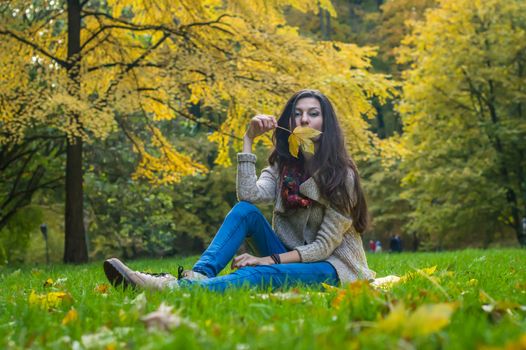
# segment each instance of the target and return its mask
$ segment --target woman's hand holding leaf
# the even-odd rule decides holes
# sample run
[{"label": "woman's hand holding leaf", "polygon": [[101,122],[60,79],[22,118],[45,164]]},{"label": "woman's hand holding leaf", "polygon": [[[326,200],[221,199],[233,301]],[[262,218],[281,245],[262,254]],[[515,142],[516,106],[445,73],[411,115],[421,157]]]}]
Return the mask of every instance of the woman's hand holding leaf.
[{"label": "woman's hand holding leaf", "polygon": [[246,132],[246,137],[253,139],[267,132],[276,128],[278,124],[274,116],[270,115],[258,114],[252,118],[249,124],[248,128]]}]

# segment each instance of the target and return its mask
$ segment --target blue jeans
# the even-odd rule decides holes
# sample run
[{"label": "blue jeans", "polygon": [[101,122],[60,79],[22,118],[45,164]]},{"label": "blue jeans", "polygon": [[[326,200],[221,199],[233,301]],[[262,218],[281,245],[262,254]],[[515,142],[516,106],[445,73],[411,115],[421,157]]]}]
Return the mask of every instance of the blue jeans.
[{"label": "blue jeans", "polygon": [[228,214],[219,230],[209,246],[192,269],[209,277],[209,279],[201,281],[181,280],[181,286],[196,285],[215,291],[223,291],[228,288],[244,286],[273,289],[296,284],[318,286],[323,282],[333,285],[337,285],[339,281],[336,271],[332,265],[325,261],[306,263],[293,263],[269,265],[252,266],[240,268],[227,275],[216,277],[219,272],[228,264],[246,238],[250,239],[260,255],[265,256],[284,253],[288,251],[276,235],[268,222],[258,208],[249,202],[241,201],[235,205]]}]

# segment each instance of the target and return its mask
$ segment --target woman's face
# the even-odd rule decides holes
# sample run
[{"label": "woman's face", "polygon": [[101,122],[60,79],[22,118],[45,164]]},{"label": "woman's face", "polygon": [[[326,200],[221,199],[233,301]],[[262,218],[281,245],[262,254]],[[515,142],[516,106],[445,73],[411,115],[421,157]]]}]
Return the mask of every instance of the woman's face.
[{"label": "woman's face", "polygon": [[296,126],[310,127],[319,131],[322,131],[323,123],[323,118],[322,111],[320,103],[317,98],[311,97],[306,97],[298,100],[296,104],[295,110],[293,114]]}]

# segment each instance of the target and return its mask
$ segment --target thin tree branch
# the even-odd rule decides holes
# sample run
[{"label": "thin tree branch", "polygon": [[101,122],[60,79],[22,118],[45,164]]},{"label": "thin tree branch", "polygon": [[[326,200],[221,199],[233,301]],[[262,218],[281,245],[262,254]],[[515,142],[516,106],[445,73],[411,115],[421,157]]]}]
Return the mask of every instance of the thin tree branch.
[{"label": "thin tree branch", "polygon": [[134,68],[145,58],[164,42],[169,36],[165,33],[162,38],[160,38],[158,42],[147,50],[136,59],[128,65],[124,71],[120,73],[118,77],[110,83],[110,85],[106,91],[105,96],[100,103],[103,107],[106,104],[108,99],[111,92],[120,81],[124,78],[125,74],[129,72],[130,70]]},{"label": "thin tree branch", "polygon": [[36,150],[32,150],[27,157],[24,162],[16,177],[8,196],[8,200],[6,201],[2,207],[2,208],[6,206],[13,198],[14,200],[15,194],[16,192],[23,174],[25,173],[25,170],[34,155],[35,153],[36,155]]},{"label": "thin tree branch", "polygon": [[460,102],[450,97],[447,93],[447,92],[440,88],[436,86],[433,86],[433,88],[450,101],[457,105],[459,107],[466,110],[470,111],[474,110],[471,107],[467,106]]},{"label": "thin tree branch", "polygon": [[61,66],[64,68],[68,68],[69,67],[69,63],[54,56],[50,53],[45,50],[34,43],[8,30],[1,30],[0,28],[0,35],[6,35],[10,36],[14,38],[20,42],[25,44],[31,47],[42,54],[56,62]]},{"label": "thin tree branch", "polygon": [[220,126],[215,125],[207,121],[203,121],[190,113],[187,113],[175,108],[171,103],[167,102],[151,96],[145,96],[148,98],[153,100],[157,102],[163,103],[167,105],[169,109],[178,114],[184,118],[192,121],[198,124],[204,125],[210,128],[219,133],[233,138],[238,140],[242,140],[242,138],[227,132],[220,130]]},{"label": "thin tree branch", "polygon": [[[122,67],[129,67],[134,63],[114,62],[112,63],[108,63],[97,66],[91,67],[87,69],[87,72],[92,72],[103,68]],[[133,67],[131,68],[138,67],[152,67],[161,68],[164,66],[149,62],[147,63],[141,64],[137,64]]]}]

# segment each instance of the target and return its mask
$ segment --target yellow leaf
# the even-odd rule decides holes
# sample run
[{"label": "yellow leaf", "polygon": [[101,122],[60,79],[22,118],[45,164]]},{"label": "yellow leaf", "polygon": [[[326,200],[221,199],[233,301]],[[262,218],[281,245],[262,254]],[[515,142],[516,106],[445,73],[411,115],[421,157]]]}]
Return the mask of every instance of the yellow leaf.
[{"label": "yellow leaf", "polygon": [[332,302],[332,306],[339,310],[341,305],[344,301],[348,301],[352,299],[356,299],[360,295],[367,294],[374,295],[378,293],[370,286],[368,281],[362,280],[357,280],[346,285],[346,287],[339,290],[338,293]]},{"label": "yellow leaf", "polygon": [[420,306],[413,314],[411,314],[405,323],[402,335],[406,337],[425,336],[438,331],[449,324],[451,316],[456,308],[456,304],[452,303],[438,303],[440,304],[424,305]]},{"label": "yellow leaf", "polygon": [[289,144],[289,151],[294,158],[298,158],[299,150],[300,146],[302,148],[303,152],[313,154],[314,152],[314,144],[312,140],[314,138],[321,134],[321,132],[312,128],[308,127],[304,127],[298,126],[293,130],[289,136],[288,140]]},{"label": "yellow leaf", "polygon": [[313,138],[321,134],[321,131],[308,127],[305,127],[299,126],[294,129],[292,133],[299,137],[302,140],[308,140]]},{"label": "yellow leaf", "polygon": [[44,287],[48,287],[52,286],[54,282],[53,279],[49,278],[44,282],[44,286],[43,284]]},{"label": "yellow leaf", "polygon": [[403,303],[398,303],[387,316],[378,322],[378,328],[385,331],[398,333],[400,330],[403,337],[411,338],[419,336],[425,336],[438,331],[449,324],[451,316],[456,308],[457,305],[453,303],[444,303],[421,305],[418,309],[411,313],[404,307]]},{"label": "yellow leaf", "polygon": [[301,142],[300,145],[304,153],[314,154],[314,145],[313,141],[306,139]]},{"label": "yellow leaf", "polygon": [[98,284],[94,289],[94,291],[101,294],[105,294],[108,293],[109,289],[109,286],[110,285],[102,283],[104,284]]},{"label": "yellow leaf", "polygon": [[293,157],[298,158],[300,143],[299,138],[295,135],[292,133],[291,133],[288,139],[289,147],[289,151]]},{"label": "yellow leaf", "polygon": [[437,266],[436,265],[428,268],[418,269],[417,269],[413,272],[409,272],[404,275],[400,278],[400,282],[404,283],[408,281],[412,280],[419,276],[425,275],[430,276],[434,274],[436,270]]},{"label": "yellow leaf", "polygon": [[77,320],[78,318],[78,312],[73,308],[71,308],[66,314],[62,321],[62,325],[66,325]]},{"label": "yellow leaf", "polygon": [[65,292],[52,292],[45,294],[38,294],[33,290],[32,290],[28,301],[30,306],[38,306],[44,309],[50,310],[57,307],[63,303],[63,301],[72,301],[72,296]]},{"label": "yellow leaf", "polygon": [[118,314],[119,318],[120,321],[124,323],[127,319],[128,318],[126,312],[122,309],[120,309]]},{"label": "yellow leaf", "polygon": [[340,288],[330,285],[326,283],[321,283],[321,284],[325,290],[333,292],[336,292],[341,290]]},{"label": "yellow leaf", "polygon": [[378,322],[378,328],[386,331],[393,332],[398,330],[402,328],[407,318],[407,312],[404,307],[403,303],[400,303],[395,306],[387,316]]}]

